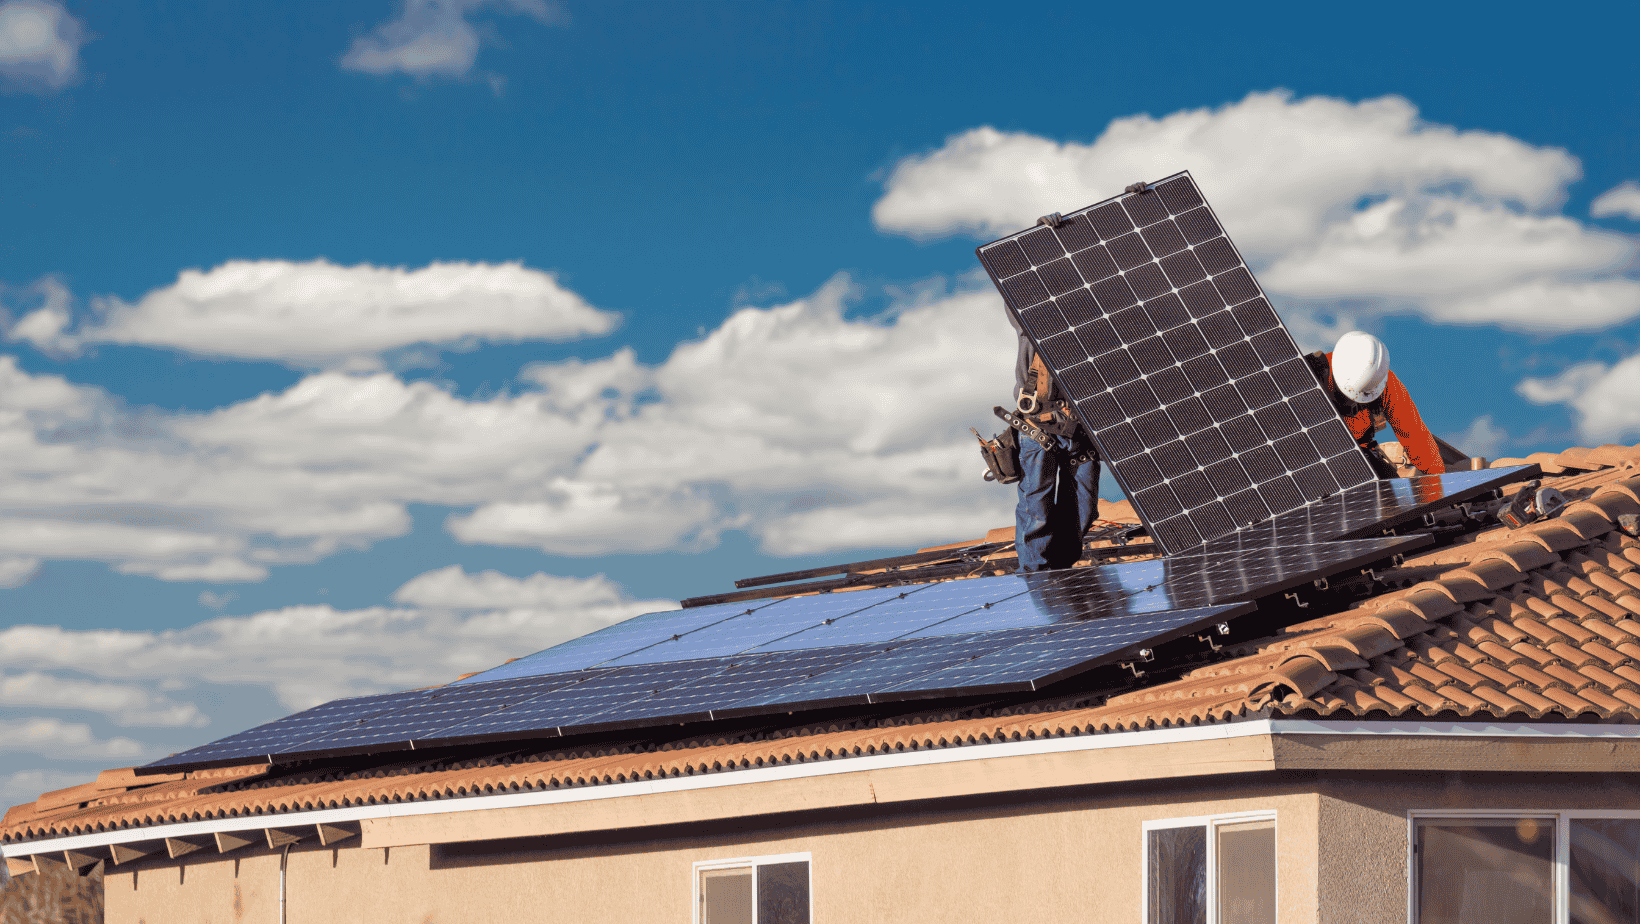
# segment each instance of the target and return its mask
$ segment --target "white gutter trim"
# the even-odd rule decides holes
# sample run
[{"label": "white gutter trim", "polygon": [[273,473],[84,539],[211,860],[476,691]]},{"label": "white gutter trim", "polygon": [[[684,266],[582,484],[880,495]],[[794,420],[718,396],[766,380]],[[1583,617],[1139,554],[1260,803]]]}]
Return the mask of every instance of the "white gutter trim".
[{"label": "white gutter trim", "polygon": [[1551,739],[1640,739],[1640,725],[1609,725],[1545,723],[1395,721],[1377,722],[1282,719],[1260,719],[1218,724],[1037,739],[891,753],[661,779],[484,796],[473,796],[284,813],[269,813],[125,829],[0,845],[0,856],[15,857],[160,839],[194,837],[224,832],[355,822],[371,819],[453,813],[593,801],[898,768],[1039,755],[1260,736],[1325,735],[1546,738]]}]

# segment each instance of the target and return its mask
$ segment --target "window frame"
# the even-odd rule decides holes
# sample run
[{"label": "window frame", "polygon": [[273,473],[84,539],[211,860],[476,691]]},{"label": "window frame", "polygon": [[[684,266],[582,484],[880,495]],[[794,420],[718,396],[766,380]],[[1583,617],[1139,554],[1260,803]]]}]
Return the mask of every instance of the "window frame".
[{"label": "window frame", "polygon": [[814,917],[813,861],[811,852],[792,853],[731,858],[718,860],[694,861],[691,866],[692,924],[701,924],[701,872],[708,871],[748,868],[753,869],[753,920],[756,924],[757,908],[757,867],[782,863],[803,862],[807,864],[808,874],[808,918],[812,924]]},{"label": "window frame", "polygon": [[[1207,924],[1218,924],[1217,828],[1222,825],[1269,820],[1274,826],[1278,853],[1281,828],[1277,810],[1267,809],[1151,820],[1143,821],[1141,827],[1141,884],[1140,907],[1142,924],[1149,924],[1150,892],[1149,836],[1151,831],[1190,827],[1206,827],[1206,888]],[[1280,903],[1279,858],[1276,859],[1275,905],[1279,914]]]},{"label": "window frame", "polygon": [[1411,924],[1418,924],[1419,884],[1419,857],[1417,853],[1417,825],[1420,820],[1450,820],[1495,819],[1512,820],[1524,818],[1548,819],[1554,822],[1555,850],[1552,862],[1552,924],[1570,924],[1570,883],[1571,821],[1582,819],[1640,820],[1640,810],[1604,809],[1509,808],[1488,808],[1464,810],[1440,809],[1414,809],[1407,813],[1406,843],[1407,873],[1407,921]]}]

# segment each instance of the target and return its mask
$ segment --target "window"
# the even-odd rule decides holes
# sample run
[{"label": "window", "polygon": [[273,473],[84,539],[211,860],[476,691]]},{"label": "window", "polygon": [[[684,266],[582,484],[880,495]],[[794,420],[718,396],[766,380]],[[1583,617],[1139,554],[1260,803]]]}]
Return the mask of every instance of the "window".
[{"label": "window", "polygon": [[1276,916],[1275,816],[1267,813],[1242,814],[1148,822],[1145,826],[1145,919],[1148,924],[1274,924]]},{"label": "window", "polygon": [[810,924],[810,854],[789,855],[706,862],[694,864],[697,924]]},{"label": "window", "polygon": [[1586,811],[1452,814],[1413,817],[1414,920],[1419,924],[1631,924],[1640,921],[1640,813]]}]

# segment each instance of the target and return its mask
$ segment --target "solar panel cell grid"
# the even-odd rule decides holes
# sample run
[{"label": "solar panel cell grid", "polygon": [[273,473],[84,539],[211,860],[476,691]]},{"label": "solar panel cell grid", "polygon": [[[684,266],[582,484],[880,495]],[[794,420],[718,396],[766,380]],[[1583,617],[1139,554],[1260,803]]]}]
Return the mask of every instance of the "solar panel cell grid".
[{"label": "solar panel cell grid", "polygon": [[793,599],[788,606],[767,608],[710,624],[701,628],[672,637],[654,645],[603,663],[611,667],[705,658],[728,657],[826,623],[862,612],[879,603],[900,598],[906,592],[903,588],[860,589],[847,593]]},{"label": "solar panel cell grid", "polygon": [[708,718],[712,712],[731,708],[744,700],[797,684],[805,683],[833,669],[877,653],[878,649],[867,646],[842,647],[768,655],[739,657],[719,671],[704,675],[644,698],[640,698],[597,715],[596,720],[600,725],[659,720],[679,721]]},{"label": "solar panel cell grid", "polygon": [[598,715],[721,670],[728,665],[724,659],[706,659],[686,662],[653,664],[599,671],[592,679],[542,695],[446,728],[437,733],[438,740],[531,733],[557,734],[561,728],[596,724]]},{"label": "solar panel cell grid", "polygon": [[427,692],[420,690],[333,701],[304,711],[162,759],[147,765],[155,768],[203,765],[233,760],[258,759],[289,750],[345,726],[402,708],[426,697]]},{"label": "solar panel cell grid", "polygon": [[[1278,515],[1329,493],[1373,480],[1369,467],[1188,173],[1161,180],[1146,193],[1129,193],[1069,215],[1059,229],[1040,226],[980,248],[980,258],[1026,329],[1151,532],[1169,554],[1191,549],[1244,524],[1240,517],[1262,508]],[[1206,471],[1232,454],[1254,454],[1240,470],[1253,481],[1250,489],[1228,470]],[[1248,500],[1222,490],[1255,491],[1258,505]],[[1276,442],[1303,432],[1305,441]],[[1170,484],[1154,484],[1158,471]],[[1180,443],[1179,437],[1211,432]]]},{"label": "solar panel cell grid", "polygon": [[327,734],[283,749],[280,753],[358,749],[435,739],[442,730],[504,709],[547,693],[569,688],[597,676],[596,670],[522,678],[475,684],[451,685],[423,692],[423,696],[399,709],[359,720],[333,730]]},{"label": "solar panel cell grid", "polygon": [[940,583],[898,593],[902,598],[888,601],[853,615],[815,626],[751,650],[755,653],[886,642],[925,627],[939,623],[1018,591],[995,577]]},{"label": "solar panel cell grid", "polygon": [[455,683],[477,683],[585,669],[657,644],[674,636],[686,634],[711,624],[784,604],[785,600],[773,599],[644,614],[497,667]]},{"label": "solar panel cell grid", "polygon": [[1003,649],[970,659],[883,690],[874,698],[891,699],[893,694],[924,693],[949,690],[968,691],[1035,688],[1091,668],[1137,646],[1160,644],[1181,633],[1249,611],[1253,607],[1244,604],[1109,617],[1082,623],[1057,625],[1050,632],[1031,636]]}]

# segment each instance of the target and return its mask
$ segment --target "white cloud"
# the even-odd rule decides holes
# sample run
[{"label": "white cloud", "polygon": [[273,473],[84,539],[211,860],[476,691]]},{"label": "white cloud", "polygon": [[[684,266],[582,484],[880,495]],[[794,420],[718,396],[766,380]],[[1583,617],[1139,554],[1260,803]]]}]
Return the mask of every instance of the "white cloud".
[{"label": "white cloud", "polygon": [[921,239],[959,233],[995,237],[1028,227],[1041,213],[1069,211],[1108,197],[1132,183],[1189,169],[1208,195],[1227,230],[1271,294],[1285,302],[1311,303],[1287,314],[1415,312],[1435,321],[1551,331],[1595,329],[1640,316],[1640,282],[1626,275],[1640,250],[1635,238],[1586,226],[1556,213],[1581,169],[1576,159],[1559,149],[1533,147],[1508,136],[1425,123],[1406,99],[1388,97],[1357,103],[1259,92],[1224,107],[1114,120],[1092,144],[1067,143],[984,127],[957,134],[934,152],[905,159],[892,171],[873,213],[879,228]]},{"label": "white cloud", "polygon": [[1631,440],[1640,435],[1640,368],[1640,353],[1612,365],[1596,361],[1573,365],[1557,376],[1544,378],[1528,378],[1519,384],[1516,392],[1536,404],[1562,403],[1568,405],[1577,421],[1580,434],[1593,445]]},{"label": "white cloud", "polygon": [[210,356],[279,362],[298,367],[377,367],[385,354],[423,344],[460,349],[486,342],[571,339],[610,332],[619,321],[615,314],[598,310],[558,283],[555,276],[520,264],[434,263],[418,270],[364,265],[344,267],[323,260],[305,261],[231,261],[206,271],[186,270],[172,285],[152,291],[133,304],[109,296],[92,299],[95,316],[71,332],[67,290],[53,279],[40,282],[45,304],[13,325],[7,335],[56,353],[99,342],[148,345]]},{"label": "white cloud", "polygon": [[1447,436],[1448,441],[1471,456],[1490,459],[1498,458],[1500,451],[1510,440],[1509,432],[1497,424],[1492,415],[1488,414],[1477,418],[1462,433]]},{"label": "white cloud", "polygon": [[[268,689],[291,711],[346,696],[385,692],[448,682],[461,674],[493,666],[642,613],[674,608],[672,600],[632,600],[619,586],[600,576],[581,579],[538,574],[518,580],[492,571],[470,576],[454,566],[413,578],[394,596],[416,604],[345,611],[322,605],[292,606],[241,617],[218,617],[184,629],[157,631],[104,630],[78,631],[55,626],[22,625],[0,630],[0,667],[24,672],[0,683],[0,704],[99,711],[124,724],[197,724],[198,707],[185,699],[202,684],[247,685]],[[95,682],[64,679],[64,671],[92,676]]]},{"label": "white cloud", "polygon": [[218,611],[238,597],[236,593],[221,593],[210,591],[202,591],[198,598],[200,605]]},{"label": "white cloud", "polygon": [[52,0],[10,0],[0,4],[0,77],[12,85],[30,89],[59,89],[71,83],[80,73],[79,50],[85,39],[83,27],[61,4]]},{"label": "white cloud", "polygon": [[724,529],[745,529],[774,554],[804,554],[863,545],[924,544],[971,536],[1008,521],[1013,495],[979,480],[980,462],[965,427],[988,420],[985,410],[1009,392],[1014,340],[993,290],[972,276],[957,291],[912,293],[888,317],[872,320],[845,317],[853,285],[841,275],[809,297],[769,309],[744,308],[700,341],[680,345],[662,365],[637,368],[625,353],[600,363],[543,364],[528,371],[549,402],[562,397],[582,436],[572,460],[532,487],[541,497],[492,502],[450,522],[451,532],[466,542],[531,545],[559,554],[586,554],[712,543]]},{"label": "white cloud", "polygon": [[402,585],[393,595],[394,601],[406,605],[433,608],[472,610],[487,610],[531,607],[567,611],[585,607],[604,608],[620,603],[624,598],[619,587],[600,575],[584,579],[537,573],[521,580],[491,569],[469,575],[460,565],[451,565],[444,568],[424,573]]},{"label": "white cloud", "polygon": [[454,509],[448,527],[462,541],[530,546],[569,556],[706,547],[726,530],[744,529],[778,554],[801,554],[858,545],[928,544],[974,535],[1009,521],[1012,492],[985,483],[966,426],[991,424],[986,409],[1008,393],[1014,340],[994,291],[982,280],[902,294],[892,311],[872,320],[845,316],[854,286],[841,276],[811,296],[771,308],[742,308],[711,333],[655,365],[640,364],[629,349],[592,361],[572,360],[530,367],[523,391],[467,400],[428,382],[408,383],[391,374],[317,373],[286,389],[204,413],[173,413],[127,408],[100,390],[21,370],[13,357],[0,357],[0,555],[9,581],[22,581],[40,558],[106,561],[121,571],[176,581],[255,581],[276,565],[307,562],[408,532],[412,502]]},{"label": "white cloud", "polygon": [[1633,180],[1628,180],[1608,191],[1595,199],[1591,205],[1591,215],[1595,217],[1621,216],[1640,221],[1640,184]]},{"label": "white cloud", "polygon": [[405,0],[397,18],[381,24],[372,32],[355,40],[340,62],[344,69],[376,74],[403,73],[418,77],[465,77],[474,69],[481,41],[479,33],[468,17],[486,6],[526,15],[546,26],[567,23],[567,16],[561,4],[544,0]]},{"label": "white cloud", "polygon": [[0,752],[25,752],[61,760],[82,760],[128,762],[147,756],[155,756],[153,747],[124,737],[98,739],[86,724],[64,722],[54,718],[33,717],[15,720],[0,720]]},{"label": "white cloud", "polygon": [[135,685],[106,683],[52,675],[35,671],[7,676],[0,675],[0,706],[27,708],[65,709],[100,713],[121,726],[203,726],[209,722],[194,703],[178,702],[158,693]]},{"label": "white cloud", "polygon": [[38,558],[23,556],[0,556],[0,589],[13,588],[27,584],[38,572],[41,562]]},{"label": "white cloud", "polygon": [[67,331],[72,323],[71,293],[62,281],[54,277],[45,277],[30,288],[28,294],[41,303],[8,328],[6,335],[8,339],[28,342],[47,354],[71,354],[79,349],[79,341]]},{"label": "white cloud", "polygon": [[[16,625],[0,631],[0,708],[11,714],[0,717],[0,775],[10,763],[20,771],[0,778],[0,808],[85,779],[56,783],[58,768],[27,770],[14,755],[29,753],[55,760],[98,760],[114,767],[185,749],[326,701],[442,684],[641,614],[677,608],[673,600],[636,600],[602,575],[578,578],[537,573],[519,579],[493,571],[470,574],[454,565],[411,578],[393,596],[400,605],[341,611],[329,606],[292,606],[239,617],[216,617],[186,628],[158,631],[69,629],[60,626]],[[99,738],[92,726],[74,720],[85,711],[118,725],[164,728],[144,736],[157,743],[140,743],[124,737]]]},{"label": "white cloud", "polygon": [[27,769],[0,776],[0,806],[9,806],[35,801],[41,794],[90,782],[96,777],[94,772],[76,772],[53,769]]}]

